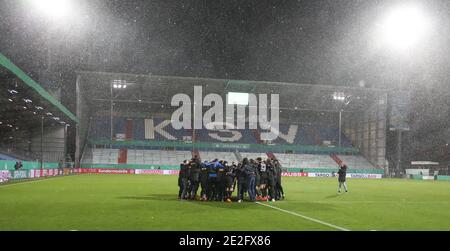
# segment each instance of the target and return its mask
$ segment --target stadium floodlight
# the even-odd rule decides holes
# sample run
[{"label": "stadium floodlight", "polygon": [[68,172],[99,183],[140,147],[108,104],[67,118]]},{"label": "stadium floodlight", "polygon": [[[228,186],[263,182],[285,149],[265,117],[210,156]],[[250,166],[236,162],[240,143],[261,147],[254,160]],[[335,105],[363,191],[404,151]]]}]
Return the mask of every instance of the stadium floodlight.
[{"label": "stadium floodlight", "polygon": [[420,6],[408,4],[403,4],[405,5],[398,6],[389,11],[382,21],[379,26],[379,37],[382,43],[392,49],[403,51],[408,49],[417,44],[420,40],[425,38],[426,33],[429,29],[429,21],[421,9]]},{"label": "stadium floodlight", "polygon": [[342,92],[334,92],[333,95],[333,99],[336,100],[340,101],[344,101],[346,98],[345,94]]},{"label": "stadium floodlight", "polygon": [[32,6],[39,11],[44,15],[47,17],[59,20],[66,18],[70,15],[71,15],[73,8],[73,4],[72,0],[28,0],[31,6]]},{"label": "stadium floodlight", "polygon": [[117,84],[113,84],[113,88],[118,88],[118,85]]},{"label": "stadium floodlight", "polygon": [[39,110],[43,110],[43,107],[39,106],[35,106],[36,109]]},{"label": "stadium floodlight", "polygon": [[58,117],[53,117],[54,120],[60,120],[60,118]]},{"label": "stadium floodlight", "polygon": [[11,102],[13,102],[13,100],[11,98],[7,99]]},{"label": "stadium floodlight", "polygon": [[8,89],[8,92],[11,94],[18,94],[18,91],[10,89]]},{"label": "stadium floodlight", "polygon": [[32,103],[32,100],[28,99],[23,99],[25,103]]},{"label": "stadium floodlight", "polygon": [[47,111],[46,115],[50,116],[54,115],[52,113],[48,112]]}]

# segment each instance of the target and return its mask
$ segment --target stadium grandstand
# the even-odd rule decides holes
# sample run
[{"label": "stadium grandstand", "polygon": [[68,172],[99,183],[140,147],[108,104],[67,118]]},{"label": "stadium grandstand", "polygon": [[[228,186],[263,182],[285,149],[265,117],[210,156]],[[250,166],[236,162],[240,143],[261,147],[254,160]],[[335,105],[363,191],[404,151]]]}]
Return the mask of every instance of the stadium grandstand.
[{"label": "stadium grandstand", "polygon": [[[379,89],[284,83],[272,82],[177,77],[79,71],[77,75],[77,117],[81,120],[77,130],[77,157],[80,161],[79,166],[89,168],[119,168],[176,170],[182,161],[196,155],[203,160],[224,159],[230,161],[239,161],[246,157],[278,158],[284,169],[293,172],[336,172],[341,161],[347,164],[351,172],[383,174],[387,172],[386,153],[387,92]],[[280,94],[280,136],[272,141],[262,141],[260,135],[265,130],[259,129],[174,129],[171,125],[171,115],[177,107],[171,106],[171,98],[179,92],[194,97],[194,86],[202,86],[203,95],[214,93],[219,94],[225,101],[227,93],[234,92],[260,94]],[[203,113],[210,108],[203,106]]]},{"label": "stadium grandstand", "polygon": [[21,161],[23,170],[14,173],[21,177],[27,177],[29,174],[28,170],[42,169],[40,170],[54,169],[58,168],[58,165],[71,165],[73,161],[74,156],[68,153],[67,149],[68,127],[75,127],[78,122],[76,116],[72,113],[35,81],[28,76],[4,55],[0,54],[0,101],[1,105],[0,112],[0,165],[2,170],[13,170],[16,162]]},{"label": "stadium grandstand", "polygon": [[[86,249],[87,232],[111,231],[119,238],[95,236],[92,240],[103,248],[107,244],[129,248],[134,244],[152,247],[160,242],[165,248],[245,246],[252,248],[275,248],[280,244],[302,246],[305,242],[333,247],[386,246],[387,236],[379,237],[380,231],[430,231],[430,237],[418,232],[422,239],[393,237],[393,243],[404,249],[406,244],[429,246],[441,240],[434,231],[450,231],[450,56],[450,0],[378,1],[258,1],[139,1],[11,0],[0,3],[0,231],[50,231],[49,239],[37,233],[14,233],[1,239],[16,246],[47,246],[58,239],[64,243],[57,248],[77,244]],[[316,231],[367,231],[369,239],[339,235],[336,240]],[[151,231],[141,238],[131,231],[129,242],[118,230]],[[79,235],[63,240],[51,232],[56,230]],[[315,231],[313,235],[302,233],[298,236],[290,231]]]}]

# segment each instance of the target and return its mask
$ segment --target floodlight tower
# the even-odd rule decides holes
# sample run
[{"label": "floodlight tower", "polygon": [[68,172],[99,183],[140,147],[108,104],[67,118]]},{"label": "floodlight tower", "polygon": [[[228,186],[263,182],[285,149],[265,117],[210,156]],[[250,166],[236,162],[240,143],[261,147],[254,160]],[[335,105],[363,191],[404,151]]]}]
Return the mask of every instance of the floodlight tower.
[{"label": "floodlight tower", "polygon": [[[428,17],[422,6],[412,3],[404,3],[393,7],[385,13],[387,14],[381,18],[378,24],[377,37],[378,41],[383,47],[383,49],[396,55],[404,56],[408,54],[413,55],[423,41],[428,38],[431,28],[431,18]],[[398,133],[397,144],[397,167],[396,176],[398,176],[401,169],[402,155],[402,132],[409,130],[409,128],[390,128],[391,131],[395,131]],[[405,73],[399,72],[400,75]]]},{"label": "floodlight tower", "polygon": [[339,129],[338,142],[338,146],[341,147],[341,143],[342,125],[342,114],[344,110],[345,107],[351,102],[350,97],[351,99],[351,95],[346,95],[345,93],[341,92],[334,92],[333,95],[333,100],[335,100],[339,102],[342,102],[342,105],[339,110]]}]

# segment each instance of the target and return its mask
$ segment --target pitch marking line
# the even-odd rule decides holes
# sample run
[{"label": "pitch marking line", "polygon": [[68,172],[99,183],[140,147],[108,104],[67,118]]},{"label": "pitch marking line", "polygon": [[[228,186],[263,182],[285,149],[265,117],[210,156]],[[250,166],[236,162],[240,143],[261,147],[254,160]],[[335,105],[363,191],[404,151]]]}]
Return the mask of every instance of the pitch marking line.
[{"label": "pitch marking line", "polygon": [[41,181],[52,180],[55,178],[60,178],[67,177],[69,176],[62,176],[60,177],[56,176],[52,176],[54,177],[45,178],[36,180],[24,181],[16,182],[18,183],[6,184],[0,185],[0,188],[5,187],[9,187],[11,186],[25,184],[39,182]]},{"label": "pitch marking line", "polygon": [[303,218],[320,224],[324,225],[343,231],[350,231],[350,230],[345,228],[328,223],[323,221],[306,216],[290,211],[286,210],[270,205],[259,202],[254,202],[256,203],[263,206],[269,207],[273,209],[281,211],[289,214]]}]

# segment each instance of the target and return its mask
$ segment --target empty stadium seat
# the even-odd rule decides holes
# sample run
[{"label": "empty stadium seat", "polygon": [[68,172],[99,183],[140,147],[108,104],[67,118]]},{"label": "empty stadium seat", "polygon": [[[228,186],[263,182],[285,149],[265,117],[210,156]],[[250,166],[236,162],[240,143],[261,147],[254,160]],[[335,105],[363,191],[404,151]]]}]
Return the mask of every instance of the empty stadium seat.
[{"label": "empty stadium seat", "polygon": [[204,161],[210,161],[215,159],[224,160],[228,161],[229,163],[238,161],[236,158],[235,154],[232,152],[225,152],[207,151],[200,151],[200,156],[203,162]]},{"label": "empty stadium seat", "polygon": [[342,160],[350,169],[372,169],[376,168],[375,166],[370,163],[367,159],[362,156],[356,155],[338,155],[338,158]]},{"label": "empty stadium seat", "polygon": [[118,162],[119,150],[117,149],[93,149],[92,152],[92,160],[93,164],[117,164]]},{"label": "empty stadium seat", "polygon": [[284,167],[295,168],[334,168],[338,167],[337,163],[328,155],[316,154],[291,154],[277,153],[276,156],[277,158]]},{"label": "empty stadium seat", "polygon": [[187,159],[191,159],[192,155],[190,151],[178,151],[156,150],[140,150],[128,149],[127,162],[129,164],[153,165],[179,165],[183,161]]}]

